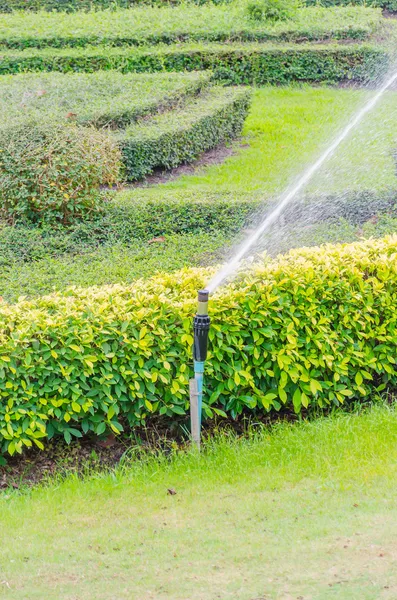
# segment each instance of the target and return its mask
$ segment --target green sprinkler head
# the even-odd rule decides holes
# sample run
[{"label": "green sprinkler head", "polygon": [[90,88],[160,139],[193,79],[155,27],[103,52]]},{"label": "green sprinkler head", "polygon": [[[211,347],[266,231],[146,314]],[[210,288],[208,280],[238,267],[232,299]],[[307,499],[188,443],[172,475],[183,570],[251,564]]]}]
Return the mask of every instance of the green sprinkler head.
[{"label": "green sprinkler head", "polygon": [[198,304],[197,313],[194,318],[193,322],[194,342],[193,346],[194,360],[198,362],[203,362],[207,359],[208,337],[210,326],[210,318],[208,315],[208,305],[209,293],[207,289],[198,291]]}]

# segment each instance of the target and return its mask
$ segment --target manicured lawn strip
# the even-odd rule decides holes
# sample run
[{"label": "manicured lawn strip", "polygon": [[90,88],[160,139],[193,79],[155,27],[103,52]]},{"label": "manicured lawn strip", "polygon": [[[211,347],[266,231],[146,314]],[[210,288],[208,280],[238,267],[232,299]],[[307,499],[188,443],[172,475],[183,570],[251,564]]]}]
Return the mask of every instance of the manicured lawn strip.
[{"label": "manicured lawn strip", "polygon": [[85,248],[79,245],[77,254],[71,253],[71,248],[54,250],[54,246],[60,240],[52,238],[53,245],[50,249],[46,243],[43,250],[48,254],[41,258],[37,255],[39,248],[32,247],[32,252],[36,254],[34,261],[9,261],[8,266],[1,267],[1,282],[0,295],[6,300],[14,302],[21,296],[32,297],[50,293],[54,290],[62,290],[74,285],[83,287],[119,283],[129,283],[141,277],[147,278],[158,272],[170,273],[183,267],[200,266],[220,263],[224,258],[228,247],[233,241],[221,231],[212,231],[193,234],[168,234],[164,240],[149,244],[149,240],[131,239],[128,244],[116,243],[103,245],[96,249],[87,244]]},{"label": "manicured lawn strip", "polygon": [[28,71],[48,71],[75,72],[115,69],[125,72],[153,72],[162,71],[211,70],[215,79],[226,83],[263,85],[268,83],[277,84],[295,81],[326,82],[333,83],[347,80],[361,82],[376,80],[388,66],[390,61],[389,53],[384,47],[374,44],[321,44],[284,45],[248,43],[244,44],[236,43],[226,45],[209,43],[211,44],[185,44],[165,46],[161,45],[143,49],[135,48],[103,48],[99,47],[44,50],[29,49],[22,51],[4,50],[0,56],[0,74],[10,74]]},{"label": "manicured lawn strip", "polygon": [[357,7],[340,7],[325,9],[317,7],[299,9],[295,20],[274,22],[255,23],[247,16],[245,3],[232,3],[227,5],[216,6],[212,4],[202,6],[188,5],[169,7],[139,7],[127,10],[72,14],[46,13],[16,13],[3,16],[0,22],[0,44],[5,48],[47,47],[84,46],[90,44],[121,45],[134,45],[206,40],[211,41],[280,41],[344,39],[365,40],[381,27],[382,18],[380,9]]},{"label": "manicured lawn strip", "polygon": [[216,87],[210,89],[178,110],[156,116],[146,121],[129,126],[120,136],[120,143],[127,180],[140,179],[157,168],[172,168],[184,163],[190,163],[205,151],[232,140],[240,134],[249,108],[251,97],[250,90],[242,89]]},{"label": "manicured lawn strip", "polygon": [[[106,210],[90,220],[65,229],[28,227],[20,225],[13,227],[5,226],[0,229],[0,267],[5,270],[12,268],[18,269],[25,264],[38,261],[43,265],[45,261],[59,260],[66,263],[71,262],[74,256],[80,255],[112,252],[113,247],[120,253],[124,249],[127,253],[135,253],[152,239],[164,236],[167,242],[169,236],[184,243],[184,234],[223,235],[226,244],[239,233],[254,226],[257,221],[271,210],[271,204],[259,194],[246,195],[226,193],[204,194],[165,190],[160,195],[155,187],[120,193],[106,205]],[[378,237],[394,231],[397,208],[396,191],[392,190],[388,193],[363,192],[304,198],[294,204],[284,213],[282,221],[263,239],[263,247],[271,254],[294,247],[300,241],[302,245],[310,245],[333,241],[344,242],[356,240],[361,234]],[[156,257],[160,260],[164,254],[160,253]],[[92,281],[89,273],[87,281]],[[332,233],[327,233],[332,226]]]},{"label": "manicured lawn strip", "polygon": [[0,112],[9,125],[11,121],[22,122],[31,119],[40,122],[44,120],[59,120],[66,123],[72,119],[84,125],[91,124],[98,126],[123,127],[143,117],[161,110],[177,107],[189,96],[194,96],[209,84],[209,75],[204,73],[160,73],[154,74],[136,73],[122,74],[118,72],[100,72],[98,73],[75,73],[63,74],[59,73],[23,74],[15,76],[5,76],[0,78]]},{"label": "manicured lawn strip", "polygon": [[345,189],[358,190],[372,189],[381,192],[389,188],[397,189],[397,92],[394,90],[387,93],[376,108],[349,137],[321,170],[310,185],[308,189],[315,194],[319,190],[330,192],[341,192]]},{"label": "manicured lawn strip", "polygon": [[[278,425],[272,430],[255,430],[248,439],[224,434],[208,442],[201,454],[176,451],[170,455],[139,461],[131,451],[123,465],[113,473],[79,477],[71,475],[63,482],[56,480],[43,487],[24,492],[6,490],[0,494],[0,541],[2,549],[2,576],[9,586],[6,594],[15,600],[31,599],[54,598],[68,600],[74,595],[81,600],[131,600],[131,585],[136,596],[142,600],[162,597],[174,600],[213,600],[218,594],[225,600],[250,600],[266,595],[273,600],[283,595],[331,598],[335,591],[345,600],[371,600],[375,597],[392,598],[397,588],[397,577],[394,561],[397,515],[395,499],[395,481],[397,474],[397,422],[395,408],[375,408],[364,415],[339,415],[311,422]],[[168,488],[175,488],[176,495],[167,494]],[[10,545],[9,538],[22,541]]]},{"label": "manicured lawn strip", "polygon": [[[164,234],[165,241],[150,242],[150,235],[143,238],[131,237],[127,240],[128,229],[117,239],[118,231],[104,232],[102,240],[95,230],[91,239],[87,239],[91,232],[89,227],[84,231],[75,230],[70,233],[42,237],[39,230],[17,229],[5,236],[0,232],[0,248],[1,252],[0,273],[2,282],[0,294],[7,301],[16,302],[20,296],[35,297],[57,290],[61,291],[73,285],[84,287],[120,283],[130,283],[141,277],[148,278],[157,272],[170,273],[183,267],[208,266],[223,263],[237,245],[246,231],[240,227],[253,225],[249,216],[244,222],[242,213],[238,214],[229,229],[222,229],[222,222],[208,226],[204,224],[191,233],[168,233]],[[254,252],[265,251],[272,256],[290,249],[327,243],[347,243],[370,238],[376,238],[397,233],[396,203],[389,216],[370,208],[368,219],[357,222],[336,215],[333,219],[322,222],[306,220],[276,225],[261,241]],[[129,221],[131,235],[134,235],[134,221]],[[212,212],[208,220],[215,221],[216,213]],[[245,209],[252,209],[252,203],[247,203]],[[157,231],[165,231],[160,225]]]},{"label": "manicured lawn strip", "polygon": [[[247,144],[243,147],[235,145],[236,152],[221,164],[209,166],[192,175],[186,175],[165,185],[169,189],[209,190],[214,187],[218,190],[253,192],[261,190],[264,198],[280,193],[330,141],[355,112],[374,92],[366,90],[311,88],[305,87],[265,88],[255,90],[251,110],[243,130],[243,135]],[[310,193],[343,192],[348,189],[381,191],[396,186],[396,173],[393,154],[397,137],[397,94],[393,91],[387,93],[375,111],[371,112],[353,134],[348,138],[310,186]]]}]

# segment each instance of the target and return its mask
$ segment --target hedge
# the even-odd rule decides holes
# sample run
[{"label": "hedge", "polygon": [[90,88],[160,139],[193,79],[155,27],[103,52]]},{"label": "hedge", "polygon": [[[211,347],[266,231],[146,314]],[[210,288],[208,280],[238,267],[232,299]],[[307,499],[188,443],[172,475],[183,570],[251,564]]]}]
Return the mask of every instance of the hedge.
[{"label": "hedge", "polygon": [[203,152],[233,139],[240,133],[250,105],[251,93],[246,89],[213,87],[180,110],[164,113],[145,122],[128,127],[119,139],[127,180],[139,179],[152,172],[156,168],[170,169],[186,162],[191,162]]},{"label": "hedge", "polygon": [[[255,223],[260,216],[270,209],[270,199],[264,199],[261,191],[251,194],[246,194],[227,192],[163,189],[160,197],[155,187],[130,190],[120,193],[106,203],[105,210],[86,221],[74,224],[68,228],[36,227],[21,224],[17,226],[0,228],[0,267],[5,268],[18,264],[69,255],[75,255],[96,251],[99,247],[108,248],[117,245],[128,247],[136,245],[137,240],[147,241],[164,235],[168,241],[170,235],[222,232],[226,236],[233,236]],[[293,204],[283,214],[283,222],[301,227],[323,222],[336,223],[343,219],[354,225],[361,225],[377,215],[397,216],[397,196],[394,189],[384,193],[364,192],[348,192],[336,195],[317,195]]]},{"label": "hedge", "polygon": [[[396,0],[321,0],[321,5],[325,7],[342,6],[356,6],[379,7],[393,12],[397,10],[397,4]],[[308,6],[314,6],[318,5],[318,0],[305,0],[304,3]]]},{"label": "hedge", "polygon": [[91,124],[97,127],[123,127],[141,118],[160,111],[178,107],[188,98],[193,97],[210,84],[210,73],[135,73],[123,74],[119,72],[99,72],[97,73],[51,73],[11,75],[0,78],[0,113],[9,125],[11,121],[26,122],[33,119],[37,121],[59,121],[63,124],[74,122],[85,125]]},{"label": "hedge", "polygon": [[[68,12],[113,9],[123,9],[133,7],[139,4],[150,5],[161,5],[180,4],[183,0],[0,0],[0,12],[8,13],[15,11],[38,11],[42,10],[47,11]],[[195,4],[203,4],[210,2],[216,4],[222,4],[231,0],[188,0]]]},{"label": "hedge", "polygon": [[324,9],[320,7],[301,8],[294,20],[271,22],[255,22],[247,17],[245,2],[222,6],[207,5],[203,6],[185,5],[178,7],[155,7],[137,8],[121,11],[71,14],[49,13],[17,13],[3,16],[0,22],[0,47],[16,49],[54,47],[81,47],[93,44],[114,46],[139,45],[193,41],[297,41],[343,39],[365,40],[381,29],[382,17],[380,10],[360,7],[339,7]]},{"label": "hedge", "polygon": [[[205,414],[235,417],[245,410],[258,414],[278,411],[283,408],[297,412],[318,407],[339,406],[350,399],[364,400],[397,384],[396,354],[397,338],[397,236],[381,240],[295,251],[274,261],[252,268],[235,282],[221,289],[211,301],[212,328],[210,334],[211,349],[206,368]],[[99,436],[108,431],[118,432],[160,415],[172,419],[188,411],[188,381],[191,374],[191,318],[195,308],[195,292],[207,282],[210,272],[196,269],[136,282],[132,287],[114,286],[70,291],[12,305],[0,304],[0,440],[3,453],[20,452],[34,443],[42,448],[44,439],[61,434],[67,439],[91,432]]]},{"label": "hedge", "polygon": [[103,205],[103,187],[111,187],[120,184],[121,158],[120,150],[114,139],[105,131],[89,127],[81,128],[71,123],[67,125],[44,122],[24,122],[18,125],[12,124],[0,124],[0,220],[13,224],[19,220],[37,223],[59,223],[65,226],[73,222],[96,212],[98,207]]},{"label": "hedge", "polygon": [[[150,4],[154,5],[169,4],[179,4],[181,0],[72,0],[0,0],[0,12],[7,13],[20,10],[33,11],[43,10],[48,11],[68,12],[97,10],[121,8],[129,8],[139,4]],[[326,7],[333,6],[344,6],[359,5],[385,8],[391,11],[397,11],[397,0],[322,0],[321,5]],[[305,0],[304,4],[308,6],[318,6],[318,0]],[[197,4],[206,4],[209,0],[189,0]],[[231,0],[212,0],[213,4],[221,4]]]},{"label": "hedge", "polygon": [[386,49],[378,45],[366,44],[335,45],[331,44],[317,45],[304,44],[295,46],[266,44],[190,45],[182,44],[178,46],[155,47],[144,50],[135,49],[95,48],[60,50],[28,50],[21,52],[6,51],[0,54],[0,74],[12,74],[28,71],[92,72],[99,70],[117,69],[125,73],[132,72],[190,71],[210,69],[217,81],[226,83],[263,85],[268,83],[277,84],[295,81],[324,82],[334,82],[350,80],[359,82],[376,81],[381,73],[387,70],[390,62],[390,57]]}]

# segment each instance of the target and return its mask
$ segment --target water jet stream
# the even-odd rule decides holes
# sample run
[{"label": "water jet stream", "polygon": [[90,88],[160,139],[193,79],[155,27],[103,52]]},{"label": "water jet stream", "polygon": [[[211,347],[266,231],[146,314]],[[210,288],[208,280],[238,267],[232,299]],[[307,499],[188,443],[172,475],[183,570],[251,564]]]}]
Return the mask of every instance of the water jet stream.
[{"label": "water jet stream", "polygon": [[397,79],[397,70],[393,75],[388,78],[379,90],[353,117],[347,125],[329,146],[313,164],[305,171],[291,189],[288,188],[281,196],[279,202],[273,211],[267,216],[264,219],[253,233],[234,255],[213,278],[206,287],[209,293],[213,293],[222,282],[237,270],[240,262],[248,251],[260,238],[263,234],[276,220],[287,206],[305,186],[324,163],[336,150],[354,128],[358,125],[365,115],[373,109],[387,90]]}]

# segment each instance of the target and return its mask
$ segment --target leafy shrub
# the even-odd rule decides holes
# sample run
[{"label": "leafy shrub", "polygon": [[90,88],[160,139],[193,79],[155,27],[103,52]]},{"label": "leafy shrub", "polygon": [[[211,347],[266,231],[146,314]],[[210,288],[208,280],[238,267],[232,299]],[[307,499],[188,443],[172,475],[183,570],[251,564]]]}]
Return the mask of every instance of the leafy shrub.
[{"label": "leafy shrub", "polygon": [[124,72],[135,71],[139,72],[211,70],[216,81],[232,84],[252,84],[261,85],[269,83],[275,84],[296,81],[321,82],[355,81],[364,82],[379,80],[379,75],[386,71],[390,62],[390,56],[384,47],[377,45],[360,44],[340,45],[311,45],[279,46],[259,44],[187,45],[182,45],[140,50],[132,48],[127,49],[103,48],[57,50],[32,50],[21,52],[4,51],[0,56],[0,73],[17,73],[27,71],[88,71],[118,69]]},{"label": "leafy shrub", "polygon": [[127,179],[132,180],[141,178],[150,173],[156,168],[160,167],[169,169],[185,162],[190,162],[196,158],[203,152],[236,137],[241,131],[250,103],[250,91],[239,89],[217,87],[211,89],[181,110],[162,114],[145,123],[129,127],[120,141],[123,160],[125,166]]},{"label": "leafy shrub", "polygon": [[59,221],[65,224],[93,211],[97,206],[101,198],[100,185],[113,185],[118,182],[120,163],[120,152],[116,145],[108,135],[94,129],[60,125],[31,123],[9,127],[3,126],[0,130],[0,213],[3,219],[13,222],[21,219],[35,222],[40,221]]},{"label": "leafy shrub", "polygon": [[298,8],[301,8],[301,3],[297,0],[255,0],[248,3],[247,8],[247,13],[250,19],[257,22],[261,22],[266,20],[275,21],[291,19],[296,16]]},{"label": "leafy shrub", "polygon": [[[351,399],[364,399],[397,384],[396,352],[397,338],[397,237],[348,245],[299,250],[257,267],[217,293],[211,301],[212,328],[210,333],[211,347],[206,370],[206,392],[204,409],[207,415],[224,414],[234,417],[246,409],[255,413],[278,411],[283,407],[298,413],[305,409],[340,405]],[[188,411],[191,344],[191,317],[195,308],[195,291],[206,283],[209,271],[187,270],[174,275],[166,275],[139,282],[130,287],[117,286],[70,291],[16,304],[0,306],[0,431],[2,451],[13,454],[34,443],[41,447],[43,438],[63,434],[66,440],[90,432],[100,435],[109,430],[119,433],[125,425],[134,426],[160,414],[171,419]]]},{"label": "leafy shrub", "polygon": [[321,7],[305,7],[298,11],[293,21],[266,22],[259,24],[249,19],[246,13],[245,3],[236,2],[226,6],[216,6],[208,4],[203,6],[185,5],[174,7],[156,7],[136,8],[125,11],[70,14],[48,13],[17,13],[3,16],[0,22],[0,46],[17,49],[55,47],[82,47],[95,44],[109,46],[143,45],[179,42],[220,41],[289,41],[343,39],[367,39],[382,28],[382,16],[380,10],[360,7],[337,7],[325,9]]}]

